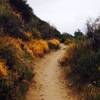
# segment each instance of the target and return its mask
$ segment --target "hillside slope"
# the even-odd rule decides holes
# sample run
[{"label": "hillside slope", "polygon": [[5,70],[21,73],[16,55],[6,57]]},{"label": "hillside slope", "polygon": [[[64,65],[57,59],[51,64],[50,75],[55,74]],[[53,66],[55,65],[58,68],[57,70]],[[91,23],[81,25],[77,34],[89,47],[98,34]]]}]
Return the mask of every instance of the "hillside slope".
[{"label": "hillside slope", "polygon": [[[6,1],[1,0],[0,2],[1,14],[0,13],[1,26],[3,29],[1,30],[5,32],[3,33],[9,33],[11,35],[16,36],[16,35],[21,38],[25,37],[23,38],[28,39],[31,37],[32,38],[41,38],[46,39],[55,38],[59,38],[61,34],[60,33],[57,29],[49,25],[50,24],[42,20],[35,15],[33,11],[29,6],[25,0],[4,0]],[[25,34],[25,32],[28,32],[32,34]]]},{"label": "hillside slope", "polygon": [[25,0],[0,0],[0,100],[22,100],[23,95],[25,95],[26,91],[27,91],[32,79],[34,76],[34,67],[33,63],[35,58],[38,57],[42,57],[47,53],[50,51],[51,47],[58,49],[60,44],[59,40],[58,40],[53,38],[57,38],[59,39],[60,34],[61,35],[59,31],[48,24],[47,22],[43,21],[36,16],[33,11],[29,6]]}]

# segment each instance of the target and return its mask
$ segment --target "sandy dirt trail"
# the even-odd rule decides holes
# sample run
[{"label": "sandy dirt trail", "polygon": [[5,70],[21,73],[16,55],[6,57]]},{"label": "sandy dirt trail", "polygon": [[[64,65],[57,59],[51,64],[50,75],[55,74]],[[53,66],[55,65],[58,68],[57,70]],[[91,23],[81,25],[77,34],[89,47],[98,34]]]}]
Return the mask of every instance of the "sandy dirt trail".
[{"label": "sandy dirt trail", "polygon": [[35,84],[33,83],[28,92],[26,96],[26,100],[77,100],[72,94],[70,90],[66,88],[66,82],[64,76],[64,72],[63,74],[62,69],[59,65],[59,61],[63,55],[65,51],[65,46],[63,45],[61,45],[62,48],[61,49],[50,53],[40,60],[37,61],[34,67],[36,68],[34,68],[35,74],[35,79],[34,77],[35,83]]}]

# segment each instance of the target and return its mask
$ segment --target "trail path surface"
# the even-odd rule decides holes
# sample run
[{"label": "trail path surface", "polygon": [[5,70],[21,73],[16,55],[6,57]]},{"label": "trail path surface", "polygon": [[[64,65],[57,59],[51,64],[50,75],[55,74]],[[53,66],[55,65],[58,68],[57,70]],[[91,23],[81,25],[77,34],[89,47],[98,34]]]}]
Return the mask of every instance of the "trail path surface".
[{"label": "trail path surface", "polygon": [[52,52],[40,60],[37,61],[34,67],[36,68],[34,68],[35,74],[35,79],[34,77],[35,83],[33,83],[28,92],[26,96],[26,100],[79,100],[75,98],[72,93],[69,89],[67,89],[65,77],[61,67],[60,68],[59,61],[64,54],[65,50],[66,47],[63,45],[61,45],[61,49],[57,51]]}]

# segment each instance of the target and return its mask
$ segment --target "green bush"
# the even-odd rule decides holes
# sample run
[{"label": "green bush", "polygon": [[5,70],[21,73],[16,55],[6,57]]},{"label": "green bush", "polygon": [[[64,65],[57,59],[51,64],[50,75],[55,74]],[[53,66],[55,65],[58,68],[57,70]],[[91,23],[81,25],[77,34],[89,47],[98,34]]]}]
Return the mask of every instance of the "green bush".
[{"label": "green bush", "polygon": [[71,63],[72,73],[76,73],[74,74],[80,77],[79,80],[79,82],[86,83],[88,82],[93,84],[94,81],[99,81],[99,78],[98,78],[100,74],[100,71],[98,71],[98,67],[100,66],[100,62],[99,58],[100,60],[99,56],[100,58],[99,54],[100,52],[98,51],[99,52],[94,52],[86,46],[87,47],[83,46],[83,48],[81,43],[81,45],[76,48],[75,47],[74,53],[72,59],[71,58],[69,62],[71,62],[70,65]]}]

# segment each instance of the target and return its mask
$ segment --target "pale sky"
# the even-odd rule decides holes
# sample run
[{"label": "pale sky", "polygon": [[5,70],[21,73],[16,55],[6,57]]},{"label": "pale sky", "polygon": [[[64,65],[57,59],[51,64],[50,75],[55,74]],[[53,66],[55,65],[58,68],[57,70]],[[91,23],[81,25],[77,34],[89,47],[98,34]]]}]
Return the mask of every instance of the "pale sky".
[{"label": "pale sky", "polygon": [[60,32],[67,32],[71,34],[73,34],[75,30],[79,29],[78,28],[82,30],[83,31],[85,31],[85,27],[86,21],[90,18],[95,18],[99,16],[100,16],[100,0],[27,0],[29,4],[33,9],[35,14],[41,19],[48,22],[52,25],[56,27]]}]

